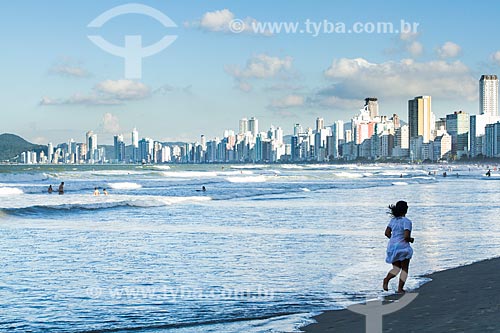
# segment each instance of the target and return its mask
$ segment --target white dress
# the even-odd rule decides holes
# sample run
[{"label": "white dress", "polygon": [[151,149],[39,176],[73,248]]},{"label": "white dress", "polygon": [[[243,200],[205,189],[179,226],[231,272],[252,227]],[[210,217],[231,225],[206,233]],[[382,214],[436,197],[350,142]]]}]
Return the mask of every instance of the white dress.
[{"label": "white dress", "polygon": [[397,261],[401,261],[412,258],[413,253],[413,249],[411,248],[410,243],[405,241],[404,236],[404,231],[407,230],[412,231],[412,222],[408,218],[404,217],[397,218],[392,218],[388,226],[392,231],[391,237],[388,244],[387,249],[386,263],[393,263]]}]

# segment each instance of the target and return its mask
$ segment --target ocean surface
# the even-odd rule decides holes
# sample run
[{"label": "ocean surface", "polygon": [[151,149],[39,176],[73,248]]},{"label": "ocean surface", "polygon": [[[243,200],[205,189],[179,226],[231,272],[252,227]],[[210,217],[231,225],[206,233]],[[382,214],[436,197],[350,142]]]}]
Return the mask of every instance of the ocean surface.
[{"label": "ocean surface", "polygon": [[[293,332],[308,321],[311,315],[323,310],[341,308],[353,303],[383,296],[382,279],[390,268],[385,262],[386,239],[383,232],[389,220],[387,205],[405,199],[409,205],[408,217],[413,221],[414,251],[407,288],[415,288],[425,282],[421,275],[500,255],[500,173],[492,168],[492,177],[485,177],[486,165],[381,165],[241,165],[101,166],[0,166],[0,332],[13,332]],[[45,192],[50,184],[56,188],[65,181],[65,195]],[[93,197],[94,187],[106,188],[110,196]]]}]

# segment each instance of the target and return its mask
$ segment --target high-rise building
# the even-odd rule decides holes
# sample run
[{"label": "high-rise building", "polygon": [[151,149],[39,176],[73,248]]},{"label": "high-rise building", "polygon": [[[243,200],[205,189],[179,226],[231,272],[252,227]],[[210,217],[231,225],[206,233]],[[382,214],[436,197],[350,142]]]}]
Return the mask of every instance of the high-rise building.
[{"label": "high-rise building", "polygon": [[115,156],[114,156],[117,163],[120,163],[125,161],[125,145],[123,135],[118,135],[114,136],[114,144]]},{"label": "high-rise building", "polygon": [[401,127],[400,117],[396,114],[393,114],[392,120],[394,129],[397,129]]},{"label": "high-rise building", "polygon": [[484,149],[486,157],[500,157],[500,122],[496,122],[498,123],[490,124],[486,125],[485,130],[485,149]]},{"label": "high-rise building", "polygon": [[245,134],[248,130],[249,132],[249,123],[247,118],[242,118],[239,122],[239,134]]},{"label": "high-rise building", "polygon": [[304,133],[303,127],[299,124],[295,124],[294,127],[294,136],[298,136]]},{"label": "high-rise building", "polygon": [[256,138],[259,131],[258,119],[254,118],[256,117],[251,117],[248,122],[248,129],[252,134],[254,138]]},{"label": "high-rise building", "polygon": [[427,144],[431,140],[431,136],[434,123],[431,108],[431,96],[418,96],[413,99],[408,101],[408,116],[409,134],[410,140],[422,137],[422,142]]},{"label": "high-rise building", "polygon": [[131,141],[133,148],[138,148],[139,146],[139,135],[137,129],[134,127],[131,134]]},{"label": "high-rise building", "polygon": [[469,148],[469,141],[470,119],[469,114],[462,111],[458,111],[453,113],[446,116],[446,128],[447,132],[451,135],[452,141],[452,154],[456,154],[459,152],[468,152]]},{"label": "high-rise building", "polygon": [[48,163],[52,163],[53,156],[54,152],[54,148],[52,142],[49,142],[48,145],[48,155],[47,159]]},{"label": "high-rise building", "polygon": [[369,113],[370,118],[373,119],[379,116],[379,112],[378,99],[374,97],[367,97],[369,98],[365,98],[365,103],[364,107]]},{"label": "high-rise building", "polygon": [[498,87],[499,83],[497,75],[482,75],[479,81],[479,108],[480,114],[485,114],[491,116],[498,116]]},{"label": "high-rise building", "polygon": [[283,140],[284,132],[283,134],[283,129],[281,127],[277,127],[275,130],[275,136],[274,134],[276,144],[280,145],[284,143]]},{"label": "high-rise building", "polygon": [[316,120],[316,132],[318,132],[322,129],[324,128],[324,119],[319,117]]},{"label": "high-rise building", "polygon": [[88,131],[86,134],[87,154],[87,159],[91,160],[96,159],[93,157],[95,157],[97,149],[97,135],[92,132],[94,131]]},{"label": "high-rise building", "polygon": [[202,134],[200,138],[200,144],[202,148],[202,151],[206,151],[207,145],[206,147],[207,143],[205,135]]}]

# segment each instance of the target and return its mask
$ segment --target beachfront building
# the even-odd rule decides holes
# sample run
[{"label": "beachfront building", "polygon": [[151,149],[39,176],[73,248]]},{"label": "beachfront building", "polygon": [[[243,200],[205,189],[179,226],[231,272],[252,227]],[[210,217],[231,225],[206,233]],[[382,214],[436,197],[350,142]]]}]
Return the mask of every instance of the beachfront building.
[{"label": "beachfront building", "polygon": [[452,149],[452,136],[446,132],[445,132],[435,138],[432,145],[432,154],[431,161],[437,161],[444,160],[448,159],[451,153]]},{"label": "beachfront building", "polygon": [[365,98],[365,102],[364,107],[368,112],[369,115],[371,119],[374,119],[379,116],[379,110],[378,99],[374,97],[367,97],[369,98]]},{"label": "beachfront building", "polygon": [[479,81],[479,110],[481,115],[485,114],[489,116],[498,116],[498,87],[499,83],[498,80],[497,75],[482,75]]},{"label": "beachfront building", "polygon": [[258,132],[259,134],[259,128],[258,119],[254,117],[251,117],[248,122],[248,131],[250,131],[254,139],[255,137],[256,139]]},{"label": "beachfront building", "polygon": [[86,158],[90,163],[94,163],[94,161],[98,161],[99,159],[98,147],[97,142],[97,134],[96,134],[92,131],[87,131],[86,136],[87,154]]},{"label": "beachfront building", "polygon": [[468,113],[462,111],[458,111],[451,114],[446,115],[446,131],[451,135],[452,139],[452,146],[451,155],[459,158],[463,155],[468,155],[469,147],[469,140],[470,118]]},{"label": "beachfront building", "polygon": [[498,113],[498,79],[496,75],[482,75],[479,81],[479,114],[470,116],[469,144],[470,154],[471,157],[486,156],[485,130],[487,125],[494,124],[500,120],[500,117]]},{"label": "beachfront building", "polygon": [[134,162],[138,162],[139,160],[139,154],[138,150],[139,146],[139,134],[136,128],[134,127],[131,133],[131,142],[130,159]]},{"label": "beachfront building", "polygon": [[420,160],[425,159],[427,150],[428,152],[428,145],[432,139],[432,133],[434,129],[435,121],[435,117],[432,112],[431,107],[431,96],[418,96],[413,99],[408,101],[408,117],[410,148],[410,158],[414,160]]},{"label": "beachfront building", "polygon": [[486,125],[485,132],[485,138],[484,142],[485,150],[485,157],[500,157],[500,121],[494,124],[490,124]]},{"label": "beachfront building", "polygon": [[115,135],[114,138],[114,157],[115,163],[123,163],[125,160],[125,145],[123,135]]},{"label": "beachfront building", "polygon": [[409,127],[407,124],[395,129],[394,140],[394,146],[392,154],[393,157],[399,159],[407,158],[409,155]]},{"label": "beachfront building", "polygon": [[431,108],[431,96],[418,96],[413,99],[408,101],[408,109],[409,133],[410,139],[420,137],[421,135],[423,143],[428,143],[431,139],[431,132],[433,129],[433,122],[434,124],[433,116]]}]

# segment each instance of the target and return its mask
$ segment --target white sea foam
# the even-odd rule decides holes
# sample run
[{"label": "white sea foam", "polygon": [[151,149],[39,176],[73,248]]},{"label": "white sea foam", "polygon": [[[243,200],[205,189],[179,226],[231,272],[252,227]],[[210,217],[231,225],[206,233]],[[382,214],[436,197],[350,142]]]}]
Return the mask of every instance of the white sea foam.
[{"label": "white sea foam", "polygon": [[311,190],[307,188],[301,188],[302,191],[306,192],[310,192]]},{"label": "white sea foam", "polygon": [[217,172],[217,175],[220,176],[224,176],[241,175],[252,175],[253,173],[253,171],[247,170],[241,170],[239,171],[225,171]]},{"label": "white sea foam", "polygon": [[156,165],[149,167],[146,169],[161,170],[170,170],[171,168],[170,166],[166,165]]},{"label": "white sea foam", "polygon": [[227,177],[226,180],[232,183],[249,183],[266,182],[266,177],[261,175],[257,176],[253,176],[239,177]]},{"label": "white sea foam", "polygon": [[291,165],[284,164],[280,166],[282,167],[280,168],[287,169],[304,169],[304,167],[300,165],[290,164]]},{"label": "white sea foam", "polygon": [[142,187],[141,185],[136,183],[130,182],[120,182],[118,183],[109,183],[108,185],[110,188],[122,190],[129,190],[138,189]]},{"label": "white sea foam", "polygon": [[0,187],[0,196],[6,196],[23,194],[23,191],[20,189],[12,187]]},{"label": "white sea foam", "polygon": [[393,172],[387,171],[389,172],[384,172],[380,173],[380,175],[387,176],[402,176],[400,175],[406,176],[407,174],[408,173],[400,172]]},{"label": "white sea foam", "polygon": [[340,178],[359,178],[363,177],[363,175],[359,173],[341,172],[336,172],[338,173],[333,173],[334,176]]},{"label": "white sea foam", "polygon": [[392,182],[392,185],[399,186],[403,186],[410,185],[406,182]]},{"label": "white sea foam", "polygon": [[27,173],[0,173],[0,182],[19,182],[40,181],[47,180],[50,176],[45,173],[33,173],[35,174]]},{"label": "white sea foam", "polygon": [[266,165],[260,165],[254,164],[256,165],[251,164],[249,165],[231,165],[230,168],[237,169],[256,169],[267,168],[270,166]]},{"label": "white sea foam", "polygon": [[192,171],[165,171],[160,173],[165,177],[170,178],[200,178],[213,177],[217,177],[217,172]]},{"label": "white sea foam", "polygon": [[117,176],[130,175],[135,174],[135,175],[144,173],[144,171],[130,170],[98,170],[96,171],[91,171],[92,175],[105,176]]},{"label": "white sea foam", "polygon": [[212,200],[207,196],[190,196],[186,197],[166,196],[145,196],[123,195],[111,195],[107,196],[77,195],[65,195],[61,196],[57,195],[31,195],[29,200],[14,200],[16,199],[3,200],[0,204],[0,208],[13,209],[17,209],[36,208],[41,209],[46,208],[60,210],[83,209],[99,209],[128,206],[131,207],[159,207],[169,205],[191,203],[198,203]]}]

